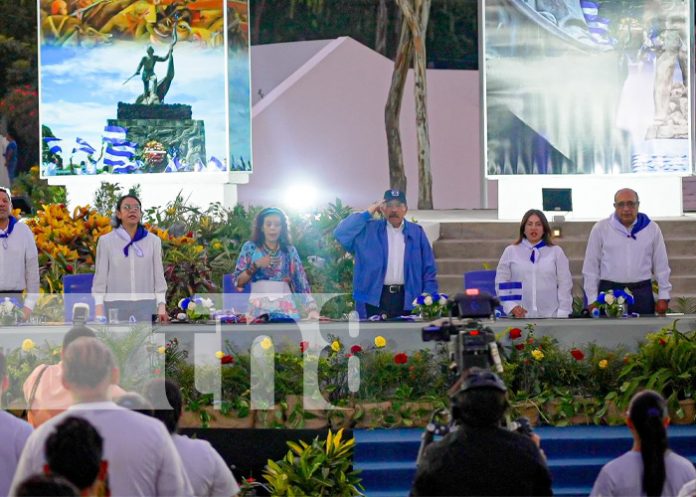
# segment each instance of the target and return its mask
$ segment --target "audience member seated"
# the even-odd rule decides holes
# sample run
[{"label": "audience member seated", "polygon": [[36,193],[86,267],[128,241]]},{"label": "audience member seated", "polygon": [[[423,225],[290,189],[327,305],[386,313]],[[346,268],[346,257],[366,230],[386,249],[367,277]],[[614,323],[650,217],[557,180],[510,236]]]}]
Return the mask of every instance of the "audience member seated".
[{"label": "audience member seated", "polygon": [[606,464],[601,470],[594,484],[591,495],[599,497],[622,496],[646,496],[650,497],[665,496],[675,496],[685,484],[696,477],[696,470],[690,461],[668,449],[668,442],[666,429],[669,424],[666,402],[661,395],[653,391],[646,390],[635,395],[629,405],[627,424],[633,436],[634,441],[632,450]]},{"label": "audience member seated", "polygon": [[[32,426],[0,408],[0,496],[4,496],[8,495],[9,488],[22,451],[26,442],[32,431]],[[9,379],[6,373],[6,361],[4,355],[0,351],[0,398],[9,385]]]},{"label": "audience member seated", "polygon": [[507,315],[516,318],[567,318],[572,312],[572,277],[570,272],[568,259],[561,248],[553,243],[549,224],[543,212],[533,209],[526,212],[522,219],[519,229],[519,235],[515,243],[506,247],[499,262],[496,272],[496,287],[498,296]]},{"label": "audience member seated", "polygon": [[127,392],[118,398],[115,402],[117,405],[133,411],[153,417],[153,407],[150,402],[137,392]]},{"label": "audience member seated", "polygon": [[[299,319],[305,311],[309,319],[319,319],[319,313],[315,302],[311,295],[311,289],[299,255],[291,240],[287,215],[280,208],[264,208],[254,219],[251,239],[242,246],[232,277],[240,292],[247,283],[251,282],[251,289],[249,313],[253,316],[275,312]],[[301,304],[301,309],[296,308]]]},{"label": "audience member seated", "polygon": [[61,477],[41,474],[37,474],[29,477],[19,484],[13,496],[16,497],[79,497],[80,493],[76,487],[68,481]]},{"label": "audience member seated", "polygon": [[63,382],[67,390],[71,392],[76,402],[66,411],[42,424],[29,438],[22,453],[12,485],[13,490],[28,476],[42,471],[45,463],[44,443],[59,424],[71,416],[79,417],[90,422],[104,439],[104,459],[108,461],[108,478],[112,496],[193,496],[192,490],[183,465],[169,434],[159,421],[117,406],[108,397],[109,386],[118,382],[119,374],[113,355],[106,345],[95,338],[79,337],[67,347],[63,356]]},{"label": "audience member seated", "polygon": [[[35,428],[68,408],[73,402],[72,396],[62,383],[63,369],[63,360],[57,364],[53,365],[41,364],[28,376],[23,385],[24,396],[27,403],[28,420]],[[79,325],[70,329],[64,337],[62,345],[61,358],[69,344],[81,337],[95,337],[94,331],[86,326]],[[110,385],[109,390],[109,398],[116,398],[125,392],[117,385]]]},{"label": "audience member seated", "polygon": [[239,493],[240,489],[230,469],[217,451],[207,441],[193,439],[176,433],[178,425],[182,412],[182,398],[178,385],[168,380],[156,379],[147,384],[145,390],[145,396],[155,408],[154,415],[163,422],[171,434],[175,445],[182,459],[196,496],[201,497],[210,497],[215,496],[226,497],[233,496]]},{"label": "audience member seated", "polygon": [[538,446],[538,438],[534,441],[529,437],[500,427],[508,405],[505,384],[495,373],[478,368],[471,368],[467,376],[459,379],[451,391],[452,414],[459,427],[456,431],[452,431],[441,440],[427,447],[420,465],[417,470],[411,492],[412,496],[511,496],[552,496],[551,476],[544,457]]},{"label": "audience member seated", "polygon": [[87,420],[77,417],[67,417],[64,421],[57,425],[54,432],[47,438],[45,446],[46,468],[47,473],[65,478],[79,490],[81,495],[90,496],[109,496],[108,482],[106,478],[108,471],[108,461],[103,460],[103,439],[98,432]]}]

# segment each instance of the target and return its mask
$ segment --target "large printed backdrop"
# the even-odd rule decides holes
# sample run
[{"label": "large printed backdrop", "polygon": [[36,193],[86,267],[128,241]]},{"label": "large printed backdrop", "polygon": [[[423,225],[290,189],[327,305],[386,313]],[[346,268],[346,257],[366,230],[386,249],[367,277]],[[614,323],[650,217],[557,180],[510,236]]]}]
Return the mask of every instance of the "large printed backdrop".
[{"label": "large printed backdrop", "polygon": [[691,3],[684,0],[655,1],[643,0],[535,0],[485,0],[482,37],[485,57],[484,78],[487,175],[544,174],[691,173],[691,100],[689,81],[691,73]]},{"label": "large printed backdrop", "polygon": [[[222,0],[123,0],[115,1],[89,0],[40,0],[40,109],[42,129],[42,176],[114,173],[213,172],[232,170],[251,170],[250,144],[249,59],[247,2],[230,1],[226,11]],[[155,64],[156,81],[161,82],[173,71],[173,77],[160,110],[153,109],[152,121],[138,120],[144,112],[139,110],[135,119],[117,119],[118,104],[134,104],[144,90],[141,75],[134,75],[149,46],[157,57],[164,58],[174,40],[172,69],[168,59]],[[170,128],[171,132],[149,137],[148,132],[159,127]],[[148,125],[129,127],[133,123]]]}]

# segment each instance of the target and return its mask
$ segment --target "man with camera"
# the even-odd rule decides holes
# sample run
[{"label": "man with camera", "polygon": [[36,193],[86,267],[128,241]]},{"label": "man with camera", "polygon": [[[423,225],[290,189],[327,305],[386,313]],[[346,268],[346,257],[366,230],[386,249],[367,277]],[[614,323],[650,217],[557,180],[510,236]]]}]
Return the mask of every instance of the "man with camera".
[{"label": "man with camera", "polygon": [[441,440],[427,447],[417,471],[411,491],[411,496],[552,496],[551,476],[541,451],[530,437],[506,430],[500,426],[508,406],[506,395],[507,387],[495,373],[479,368],[472,368],[453,386],[451,399],[452,415],[458,427]]}]

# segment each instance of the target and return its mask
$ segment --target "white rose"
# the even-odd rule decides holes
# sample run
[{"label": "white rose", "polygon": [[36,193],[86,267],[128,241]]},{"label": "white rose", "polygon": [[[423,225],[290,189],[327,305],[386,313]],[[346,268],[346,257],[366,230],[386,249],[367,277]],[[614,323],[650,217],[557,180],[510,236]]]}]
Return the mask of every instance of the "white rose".
[{"label": "white rose", "polygon": [[427,296],[426,298],[425,296],[424,303],[425,305],[429,306],[433,304],[433,300],[431,296]]},{"label": "white rose", "polygon": [[615,297],[611,294],[606,294],[605,297],[605,302],[610,305],[614,303],[615,299]]},{"label": "white rose", "polygon": [[418,303],[417,299],[414,299],[412,303],[413,307],[414,306],[418,305]]},{"label": "white rose", "polygon": [[211,308],[213,307],[213,303],[211,299],[210,298],[206,298],[202,300],[203,306],[210,309]]},{"label": "white rose", "polygon": [[618,304],[624,304],[625,300],[626,299],[622,296],[619,296],[617,299]]},{"label": "white rose", "polygon": [[443,306],[447,304],[447,298],[445,297],[440,297],[439,302],[439,304]]},{"label": "white rose", "polygon": [[189,310],[191,311],[195,310],[197,306],[195,302],[191,301],[188,306],[186,310],[189,311]]}]

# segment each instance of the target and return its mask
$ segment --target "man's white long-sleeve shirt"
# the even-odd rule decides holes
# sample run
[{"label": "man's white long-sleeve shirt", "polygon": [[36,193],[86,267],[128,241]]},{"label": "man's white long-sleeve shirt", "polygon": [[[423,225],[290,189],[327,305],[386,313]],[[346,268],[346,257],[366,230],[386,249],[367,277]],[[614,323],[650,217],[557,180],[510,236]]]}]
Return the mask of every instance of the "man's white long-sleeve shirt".
[{"label": "man's white long-sleeve shirt", "polygon": [[0,291],[27,290],[24,305],[32,310],[38,298],[40,285],[39,280],[38,253],[33,233],[29,227],[22,222],[16,222],[12,232],[6,239],[0,240]]},{"label": "man's white long-sleeve shirt", "polygon": [[669,299],[672,286],[669,281],[670,271],[664,240],[659,226],[653,220],[643,229],[635,234],[635,239],[631,237],[631,227],[626,228],[612,215],[608,218],[600,221],[593,226],[588,242],[583,267],[584,289],[589,303],[596,301],[600,279],[623,283],[635,283],[656,278],[658,285],[658,299]]},{"label": "man's white long-sleeve shirt", "polygon": [[126,300],[133,301],[149,299],[156,299],[157,304],[164,303],[167,286],[163,271],[161,241],[157,236],[151,233],[135,243],[142,252],[142,257],[137,254],[134,246],[130,248],[128,257],[124,256],[123,249],[129,242],[120,237],[115,230],[99,238],[97,246],[97,253],[92,291],[96,304],[102,304],[105,300],[109,301]]}]

